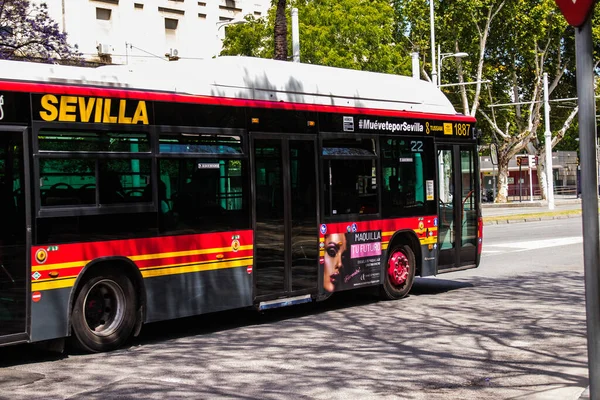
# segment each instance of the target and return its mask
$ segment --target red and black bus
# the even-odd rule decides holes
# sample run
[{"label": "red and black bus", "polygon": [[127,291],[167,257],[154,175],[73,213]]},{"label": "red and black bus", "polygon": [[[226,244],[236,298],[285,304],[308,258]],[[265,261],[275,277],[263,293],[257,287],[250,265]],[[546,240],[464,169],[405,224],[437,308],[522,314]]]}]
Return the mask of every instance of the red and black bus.
[{"label": "red and black bus", "polygon": [[237,57],[223,57],[212,60],[151,65],[88,68],[0,61],[0,344],[53,341],[70,337],[86,351],[107,351],[119,346],[146,323],[243,307],[269,308],[327,299],[333,292],[376,285],[385,299],[399,299],[410,291],[414,277],[478,267],[482,237],[475,118],[458,114],[444,95],[432,84],[412,78],[295,63]]}]

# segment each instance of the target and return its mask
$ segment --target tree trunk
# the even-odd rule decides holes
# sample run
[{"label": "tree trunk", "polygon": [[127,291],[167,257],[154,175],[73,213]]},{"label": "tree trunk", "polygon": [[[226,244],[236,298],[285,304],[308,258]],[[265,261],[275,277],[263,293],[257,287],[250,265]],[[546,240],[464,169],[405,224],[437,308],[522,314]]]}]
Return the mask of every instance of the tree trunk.
[{"label": "tree trunk", "polygon": [[[540,187],[540,192],[543,200],[547,200],[548,198],[546,175],[546,169],[545,150],[538,155],[537,172],[538,180]],[[552,179],[552,175],[551,172],[549,178]]]},{"label": "tree trunk", "polygon": [[498,161],[498,171],[497,194],[494,203],[507,203],[508,199],[508,174],[509,176],[508,164],[509,158],[500,157]]},{"label": "tree trunk", "polygon": [[274,29],[274,59],[279,60],[287,60],[287,32],[286,5],[286,0],[277,0],[276,16],[275,20]]}]

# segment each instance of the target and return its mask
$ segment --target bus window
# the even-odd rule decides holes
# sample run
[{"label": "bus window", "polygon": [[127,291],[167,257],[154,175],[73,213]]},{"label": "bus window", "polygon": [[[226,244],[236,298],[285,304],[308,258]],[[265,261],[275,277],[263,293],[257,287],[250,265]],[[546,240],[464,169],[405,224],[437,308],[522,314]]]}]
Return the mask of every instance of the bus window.
[{"label": "bus window", "polygon": [[121,132],[115,132],[73,131],[59,131],[41,130],[38,135],[39,152],[106,152],[141,153],[150,152],[150,145],[147,133]]},{"label": "bus window", "polygon": [[144,197],[144,189],[150,181],[151,163],[151,159],[112,159],[112,160],[99,160],[99,199],[101,204],[113,204],[135,202],[149,202],[153,199]]},{"label": "bus window", "polygon": [[115,204],[151,202],[142,196],[144,187],[148,184],[151,174],[150,145],[147,133],[104,131],[64,131],[40,130],[37,136],[39,151],[39,179],[40,203],[41,207],[86,205],[99,207],[100,204]]},{"label": "bus window", "polygon": [[377,169],[375,143],[375,139],[333,139],[323,141],[323,150],[324,166],[323,170],[325,186],[324,190],[325,208],[325,216],[331,216],[353,214],[378,214],[377,177]]},{"label": "bus window", "polygon": [[[179,231],[210,232],[249,228],[250,224],[249,208],[247,200],[249,193],[247,170],[247,161],[243,154],[241,136],[235,135],[195,133],[163,132],[159,138],[159,151],[166,157],[159,160],[159,179],[164,185],[164,196],[171,212],[171,224],[161,226],[162,230],[171,233]],[[179,154],[178,158],[171,158],[173,154]]]},{"label": "bus window", "polygon": [[39,161],[41,205],[46,206],[73,205],[96,205],[95,189],[96,185],[95,166],[95,161],[92,159],[75,159],[65,158],[57,159],[53,158],[49,159],[45,158]]},{"label": "bus window", "polygon": [[159,165],[160,179],[165,185],[165,194],[166,201],[172,211],[174,226],[166,230],[191,230],[195,232],[209,232],[249,228],[249,222],[248,205],[245,197],[249,193],[246,160],[206,159],[162,159]]},{"label": "bus window", "polygon": [[433,159],[433,144],[430,139],[422,138],[386,138],[381,140],[382,164],[383,175],[382,196],[383,213],[385,217],[392,217],[431,213],[435,213],[434,193],[427,193],[427,180],[433,182],[435,172],[430,164]]},{"label": "bus window", "polygon": [[149,181],[151,166],[151,159],[102,159],[98,160],[91,158],[41,158],[40,163],[40,196],[41,206],[90,205],[97,205],[96,198],[96,190],[99,189],[99,204],[116,204],[136,202],[148,202],[152,200],[143,198],[143,190]]}]

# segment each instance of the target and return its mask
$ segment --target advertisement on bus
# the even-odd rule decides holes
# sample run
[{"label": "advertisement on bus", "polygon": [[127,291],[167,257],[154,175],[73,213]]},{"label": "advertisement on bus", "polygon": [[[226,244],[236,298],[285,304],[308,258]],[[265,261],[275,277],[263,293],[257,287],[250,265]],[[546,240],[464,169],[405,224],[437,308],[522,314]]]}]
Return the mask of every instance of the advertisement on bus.
[{"label": "advertisement on bus", "polygon": [[323,286],[326,291],[330,292],[346,290],[372,284],[380,283],[380,274],[382,251],[381,231],[376,229],[371,231],[334,233],[325,234],[323,243],[324,253],[321,263],[323,264]]}]

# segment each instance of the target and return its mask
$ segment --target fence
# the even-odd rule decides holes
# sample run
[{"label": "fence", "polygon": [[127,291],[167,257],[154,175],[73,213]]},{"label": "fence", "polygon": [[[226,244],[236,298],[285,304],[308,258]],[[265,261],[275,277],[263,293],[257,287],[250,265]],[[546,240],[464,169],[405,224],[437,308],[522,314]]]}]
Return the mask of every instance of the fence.
[{"label": "fence", "polygon": [[[508,202],[517,202],[521,201],[525,202],[531,200],[529,185],[522,185],[520,189],[518,185],[509,185],[508,192]],[[578,197],[577,185],[568,185],[566,186],[554,186],[554,192],[555,198],[565,199]],[[536,201],[542,200],[542,191],[539,185],[533,185],[533,200]],[[482,202],[489,202],[493,201],[493,194],[491,189],[485,189],[482,194]]]}]

